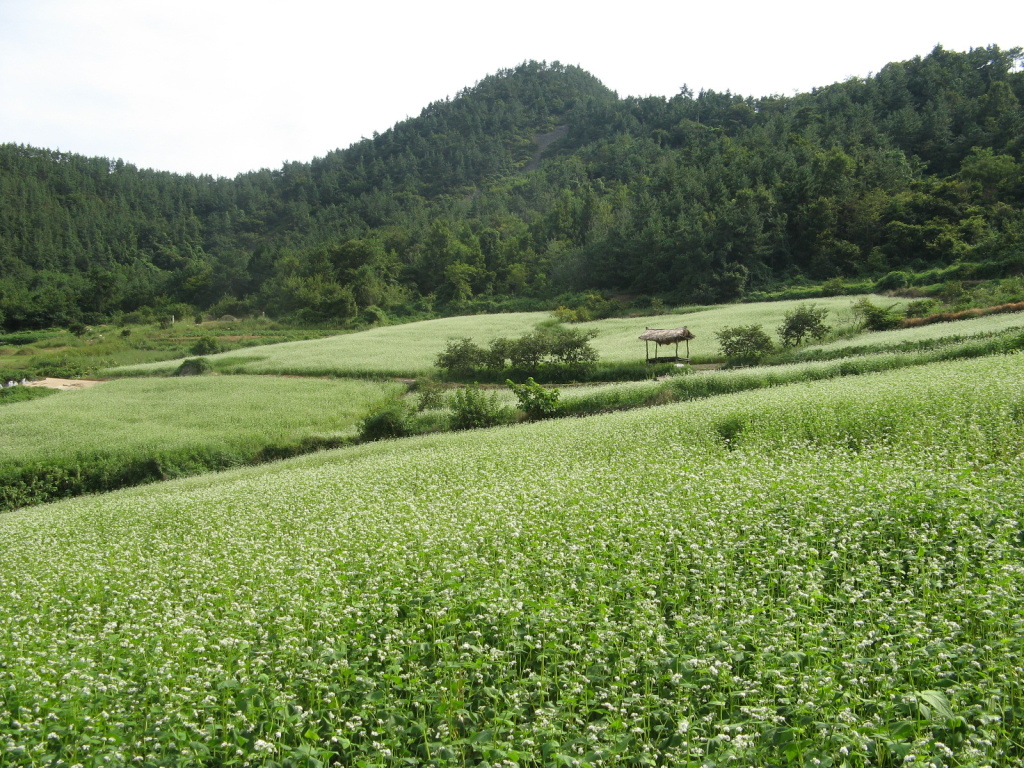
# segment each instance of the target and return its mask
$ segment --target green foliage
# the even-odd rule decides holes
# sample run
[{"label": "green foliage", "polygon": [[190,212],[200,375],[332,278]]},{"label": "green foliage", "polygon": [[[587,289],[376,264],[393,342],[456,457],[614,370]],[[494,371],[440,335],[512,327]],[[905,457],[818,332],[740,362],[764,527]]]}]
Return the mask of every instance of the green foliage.
[{"label": "green foliage", "polygon": [[214,337],[208,336],[201,336],[190,348],[191,354],[196,355],[203,356],[217,353],[221,351],[220,345]]},{"label": "green foliage", "polygon": [[58,358],[39,357],[35,362],[33,369],[34,374],[42,379],[47,377],[73,379],[84,378],[92,375],[95,369],[89,362],[79,358],[75,358],[65,354]]},{"label": "green foliage", "polygon": [[411,413],[408,406],[400,401],[392,401],[375,410],[365,417],[360,424],[359,433],[359,439],[364,442],[405,437],[412,433],[410,422]]},{"label": "green foliage", "polygon": [[820,285],[827,296],[857,282],[899,287],[905,276],[967,263],[984,264],[986,280],[1019,273],[1022,265],[1024,178],[1019,129],[1024,89],[1019,52],[990,46],[961,53],[942,50],[884,67],[878,74],[787,97],[754,97],[706,91],[665,98],[620,98],[577,67],[531,61],[494,75],[369,139],[319,158],[220,180],[156,172],[120,162],[13,144],[0,145],[0,320],[10,330],[97,323],[116,316],[155,319],[268,313],[303,323],[347,328],[388,323],[419,313],[474,313],[504,306],[547,310],[561,303],[563,320],[575,322],[622,314],[620,295],[655,294],[672,285],[676,301],[727,301],[784,290],[787,285]]},{"label": "green foliage", "polygon": [[722,353],[732,364],[745,364],[756,363],[771,353],[774,348],[771,339],[761,326],[756,324],[721,329],[716,333]]},{"label": "green foliage", "polygon": [[689,765],[913,765],[1012,766],[1023,759],[1014,684],[1020,677],[1021,445],[1021,356],[1005,357],[752,392],[685,404],[487,433],[466,432],[405,444],[376,444],[174,486],[79,499],[7,517],[0,526],[0,571],[6,588],[0,606],[4,717],[0,724],[5,768],[67,763],[230,765],[242,756],[283,766],[380,764],[384,748],[394,763],[564,765],[579,763]]},{"label": "green foliage", "polygon": [[526,382],[520,384],[507,379],[506,383],[518,399],[520,409],[532,420],[537,420],[554,417],[558,411],[558,402],[560,391],[556,388],[548,388],[536,383],[531,376]]},{"label": "green foliage", "polygon": [[11,404],[13,403],[42,398],[56,393],[57,390],[41,387],[33,387],[20,385],[12,387],[7,387],[3,385],[10,379],[0,376],[0,405]]},{"label": "green foliage", "polygon": [[496,393],[484,391],[477,383],[454,391],[450,398],[452,412],[451,428],[457,430],[484,428],[510,423],[511,413],[501,402]]},{"label": "green foliage", "polygon": [[906,271],[891,271],[881,278],[875,283],[875,291],[897,291],[907,288],[911,283],[911,277]]},{"label": "green foliage", "polygon": [[878,306],[866,298],[857,301],[852,308],[854,313],[866,330],[873,331],[881,331],[890,330],[898,327],[905,316],[896,309],[896,305],[885,307]]},{"label": "green foliage", "polygon": [[524,377],[545,371],[556,375],[577,376],[585,375],[599,357],[590,343],[597,333],[554,324],[542,325],[532,332],[513,339],[501,337],[492,340],[485,349],[468,338],[449,341],[446,347],[436,358],[437,367],[448,376],[454,378],[468,378],[485,374],[494,379],[503,375]]},{"label": "green foliage", "polygon": [[214,371],[213,366],[207,358],[203,357],[186,359],[178,366],[173,375],[176,376],[196,376],[209,374]]},{"label": "green foliage", "polygon": [[559,305],[553,312],[553,317],[560,322],[573,323],[587,322],[615,316],[623,312],[624,306],[622,302],[611,299],[607,299],[597,292],[588,292],[575,298],[571,306]]},{"label": "green foliage", "polygon": [[447,388],[441,383],[430,377],[421,377],[416,379],[414,386],[414,390],[417,395],[417,410],[422,411],[439,409],[444,406],[446,399]]},{"label": "green foliage", "polygon": [[482,368],[486,359],[486,351],[468,337],[448,341],[444,350],[438,354],[435,362],[437,367],[447,375],[458,378],[471,377],[478,369]]},{"label": "green foliage", "polygon": [[933,299],[919,299],[908,302],[904,309],[905,317],[912,318],[924,317],[933,313],[938,305],[937,301]]},{"label": "green foliage", "polygon": [[838,296],[845,294],[847,289],[845,283],[842,278],[835,277],[825,281],[822,285],[821,290],[821,294],[826,297]]},{"label": "green foliage", "polygon": [[778,329],[778,334],[783,347],[797,346],[809,339],[820,340],[826,336],[832,329],[823,321],[828,314],[828,309],[824,307],[817,307],[812,304],[799,306],[785,315],[784,321]]}]

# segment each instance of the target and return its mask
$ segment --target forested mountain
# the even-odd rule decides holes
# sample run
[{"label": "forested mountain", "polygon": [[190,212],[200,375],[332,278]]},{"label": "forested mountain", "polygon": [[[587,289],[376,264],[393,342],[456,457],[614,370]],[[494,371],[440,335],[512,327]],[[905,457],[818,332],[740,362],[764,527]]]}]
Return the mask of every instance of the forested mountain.
[{"label": "forested mountain", "polygon": [[930,55],[888,65],[880,73],[791,97],[751,97],[685,89],[673,98],[620,98],[579,67],[531,62],[498,73],[378,135],[318,159],[227,179],[156,172],[126,163],[10,144],[0,146],[0,321],[8,330],[100,320],[121,313],[189,305],[199,310],[291,316],[307,322],[343,323],[407,311],[463,311],[511,297],[542,298],[591,289],[662,295],[681,300],[726,300],[802,278],[874,277],[959,263],[964,278],[1011,275],[1024,270],[1024,76],[1021,51],[989,47],[959,53],[936,48]]}]

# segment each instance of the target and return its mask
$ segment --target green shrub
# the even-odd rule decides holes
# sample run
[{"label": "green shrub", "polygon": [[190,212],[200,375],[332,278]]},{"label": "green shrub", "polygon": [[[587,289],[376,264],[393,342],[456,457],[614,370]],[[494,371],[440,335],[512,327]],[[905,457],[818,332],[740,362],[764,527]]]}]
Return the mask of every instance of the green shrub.
[{"label": "green shrub", "polygon": [[445,402],[446,388],[439,382],[431,378],[420,378],[415,381],[414,389],[417,394],[417,410],[421,411],[438,409],[443,407]]},{"label": "green shrub", "polygon": [[215,354],[221,351],[220,345],[216,339],[210,336],[202,336],[190,347],[190,352],[195,355],[204,355]]},{"label": "green shrub", "polygon": [[452,415],[451,424],[452,429],[460,430],[490,427],[509,422],[511,418],[509,410],[502,405],[495,394],[483,391],[478,385],[474,384],[454,392],[451,398]]},{"label": "green shrub", "polygon": [[940,289],[939,295],[944,302],[954,306],[966,301],[969,297],[969,292],[961,280],[951,280],[944,283]]},{"label": "green shrub", "polygon": [[41,378],[47,377],[73,379],[86,377],[93,373],[94,369],[81,360],[75,360],[64,355],[59,359],[43,358],[38,360],[34,367],[34,375]]},{"label": "green shrub", "polygon": [[826,297],[843,295],[846,291],[846,286],[844,282],[841,278],[836,277],[826,280],[822,285],[821,290],[821,294]]},{"label": "green shrub", "polygon": [[538,420],[552,417],[556,415],[558,410],[558,402],[560,391],[556,388],[547,388],[537,383],[531,376],[526,383],[518,384],[508,379],[506,383],[518,399],[521,410],[532,420]]},{"label": "green shrub", "polygon": [[565,323],[572,323],[585,322],[591,319],[586,310],[571,308],[560,305],[553,311],[552,315],[557,321]]},{"label": "green shrub", "polygon": [[758,362],[773,351],[774,346],[770,338],[760,325],[754,324],[746,326],[739,326],[726,328],[716,333],[722,352],[730,363],[749,364]]},{"label": "green shrub", "polygon": [[911,275],[903,271],[891,271],[877,281],[874,286],[876,291],[894,290],[900,290],[908,287],[911,283]]},{"label": "green shrub", "polygon": [[213,365],[204,357],[186,359],[174,372],[173,376],[191,376],[208,374],[213,372]]},{"label": "green shrub", "polygon": [[905,308],[905,316],[909,318],[926,317],[934,312],[938,303],[935,299],[919,299],[909,302]]},{"label": "green shrub", "polygon": [[801,304],[794,310],[785,314],[783,323],[778,329],[778,334],[784,347],[800,345],[806,339],[820,340],[826,336],[831,329],[823,322],[828,313],[828,309],[810,304],[805,305]]},{"label": "green shrub", "polygon": [[410,410],[404,403],[393,401],[377,409],[364,418],[360,424],[359,439],[364,442],[403,437],[411,435],[410,416]]},{"label": "green shrub", "polygon": [[456,377],[464,377],[472,375],[479,368],[484,366],[486,351],[470,339],[464,338],[449,340],[444,350],[438,354],[435,362],[438,368],[450,375]]},{"label": "green shrub", "polygon": [[590,343],[597,333],[552,323],[539,326],[536,330],[514,339],[502,337],[492,340],[485,350],[468,338],[450,340],[445,349],[436,357],[436,366],[451,377],[464,379],[486,373],[487,380],[500,380],[509,376],[517,377],[537,376],[544,369],[555,368],[562,376],[581,377],[597,362],[597,354]]},{"label": "green shrub", "polygon": [[5,381],[10,380],[5,378],[0,384],[0,405],[36,399],[50,395],[55,394],[58,390],[40,387],[17,386],[13,387],[6,387],[2,385]]},{"label": "green shrub", "polygon": [[881,307],[872,303],[868,299],[864,298],[853,304],[852,309],[864,328],[871,331],[877,331],[890,330],[898,327],[903,318],[903,314],[895,310],[895,305],[888,307]]}]

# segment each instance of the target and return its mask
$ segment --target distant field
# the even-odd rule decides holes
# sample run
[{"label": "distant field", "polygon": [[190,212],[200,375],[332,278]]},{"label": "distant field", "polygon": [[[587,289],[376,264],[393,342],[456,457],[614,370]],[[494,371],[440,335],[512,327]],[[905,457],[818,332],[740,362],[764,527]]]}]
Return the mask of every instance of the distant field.
[{"label": "distant field", "polygon": [[523,765],[1002,766],[1024,761],[1024,579],[1019,512],[1024,507],[1022,355],[1014,354],[785,387],[610,415],[371,444],[269,465],[0,515],[0,713],[4,768],[46,765],[379,765]]},{"label": "distant field", "polygon": [[221,444],[233,446],[348,430],[375,403],[402,389],[399,385],[350,381],[256,377],[186,377],[163,379],[128,379],[108,382],[91,389],[13,405],[0,410],[0,427],[5,438],[0,443],[0,463],[30,462],[85,453],[175,449],[197,444]]},{"label": "distant field", "polygon": [[800,352],[806,355],[813,355],[819,352],[847,352],[853,354],[863,350],[884,350],[924,342],[946,340],[950,341],[975,336],[992,335],[1015,328],[1024,328],[1024,313],[1006,313],[950,322],[936,323],[917,327],[866,333],[820,345],[810,345]]},{"label": "distant field", "polygon": [[400,385],[370,382],[241,376],[127,379],[107,382],[93,388],[5,406],[0,411],[0,487],[1,500],[20,483],[74,484],[86,481],[85,474],[100,473],[83,490],[101,490],[115,484],[118,477],[138,474],[146,480],[250,461],[261,454],[324,441],[330,442],[355,433],[355,424],[375,405],[403,389]]},{"label": "distant field", "polygon": [[[282,343],[271,346],[238,350],[209,357],[219,370],[243,373],[313,375],[414,377],[435,373],[434,362],[449,340],[468,336],[482,345],[499,336],[515,337],[532,331],[538,324],[551,318],[550,313],[516,313],[447,318],[379,328],[316,340]],[[805,301],[729,305],[693,313],[631,318],[615,318],[581,324],[577,327],[598,332],[593,344],[603,362],[630,362],[644,359],[645,346],[638,338],[647,327],[677,327],[686,324],[697,337],[689,346],[694,361],[718,358],[719,352],[715,332],[729,326],[761,323],[772,334],[788,312]],[[837,326],[852,323],[850,296],[815,300],[815,304],[830,309],[829,323]],[[111,372],[117,375],[132,375],[171,371],[177,366],[176,361],[119,368]]]},{"label": "distant field", "polygon": [[[283,343],[271,346],[238,350],[208,357],[221,370],[258,374],[275,373],[311,375],[415,377],[433,372],[435,359],[450,339],[469,337],[483,344],[498,336],[518,336],[533,330],[538,323],[550,318],[549,313],[514,313],[497,315],[481,315],[440,319],[379,328],[315,340]],[[116,374],[148,373],[173,370],[178,362],[116,368]]]},{"label": "distant field", "polygon": [[238,321],[207,321],[197,325],[190,319],[162,327],[156,324],[124,326],[118,325],[96,325],[78,336],[67,330],[54,329],[0,334],[0,370],[15,378],[42,372],[46,375],[76,377],[93,372],[97,369],[164,361],[189,354],[189,349],[201,339],[213,340],[223,349],[273,344],[287,340],[307,339],[326,335],[327,331],[316,329],[282,329],[263,317]]},{"label": "distant field", "polygon": [[[721,354],[715,333],[725,328],[741,325],[760,324],[773,338],[787,313],[801,305],[811,304],[829,309],[826,321],[830,326],[845,326],[854,323],[854,317],[850,308],[855,299],[851,297],[834,297],[803,301],[787,301],[746,304],[732,304],[687,314],[665,315],[635,318],[614,318],[581,324],[581,328],[597,331],[599,335],[593,343],[602,360],[616,361],[643,360],[645,352],[644,342],[637,339],[647,327],[664,328],[688,327],[697,337],[689,343],[690,357],[696,362],[719,359]],[[870,300],[884,300],[883,297],[869,296]],[[680,350],[681,356],[685,348],[681,343]]]}]

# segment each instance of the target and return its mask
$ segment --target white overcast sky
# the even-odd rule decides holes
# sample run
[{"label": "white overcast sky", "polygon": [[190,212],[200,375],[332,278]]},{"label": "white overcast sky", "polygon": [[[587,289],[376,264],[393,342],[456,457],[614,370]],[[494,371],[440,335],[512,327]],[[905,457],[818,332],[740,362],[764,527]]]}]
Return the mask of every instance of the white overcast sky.
[{"label": "white overcast sky", "polygon": [[622,96],[673,95],[684,85],[751,96],[792,93],[879,71],[886,63],[927,55],[937,43],[956,51],[996,44],[1004,48],[1024,45],[1024,0],[990,0],[979,5],[941,0],[862,0],[840,3],[805,0],[748,1],[638,0],[621,3],[531,0],[497,4],[483,0],[361,0],[13,0],[0,0],[0,143],[13,142],[88,155],[121,158],[140,167],[228,177],[256,168],[278,168],[286,161],[307,161],[381,131],[493,73],[531,59],[580,65]]}]

